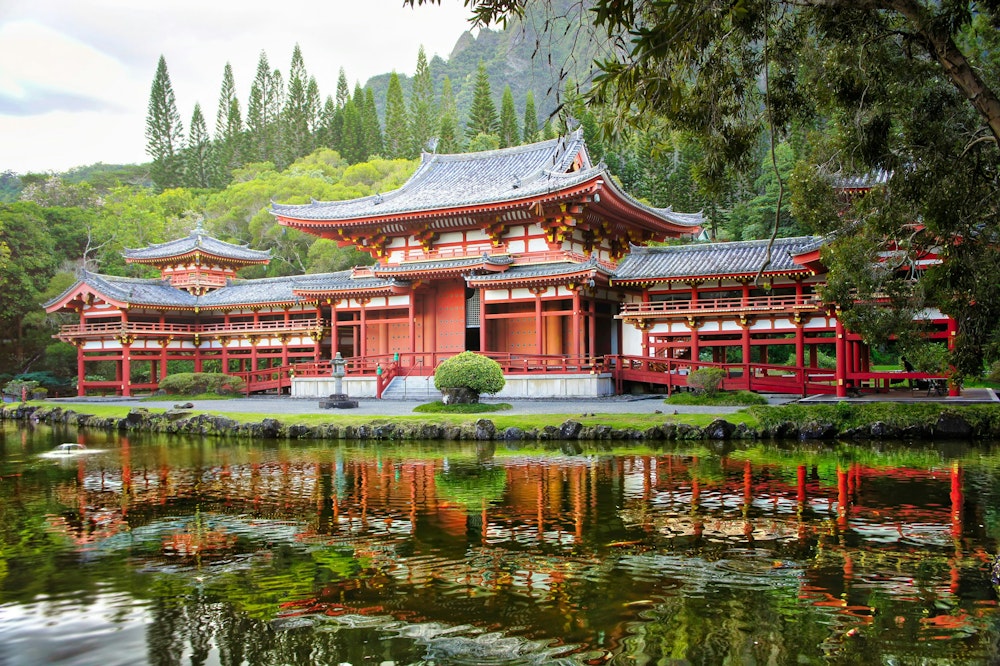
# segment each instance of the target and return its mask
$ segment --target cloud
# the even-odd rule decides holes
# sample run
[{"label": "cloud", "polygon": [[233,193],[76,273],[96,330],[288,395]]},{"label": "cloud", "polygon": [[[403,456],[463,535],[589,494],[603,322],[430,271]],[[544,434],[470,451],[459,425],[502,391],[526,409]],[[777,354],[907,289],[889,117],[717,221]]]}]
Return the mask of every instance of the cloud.
[{"label": "cloud", "polygon": [[122,64],[93,47],[51,28],[32,21],[14,21],[0,26],[0,62],[14,64],[0,68],[0,114],[22,115],[74,109],[85,111],[121,107],[118,95],[133,88]]}]

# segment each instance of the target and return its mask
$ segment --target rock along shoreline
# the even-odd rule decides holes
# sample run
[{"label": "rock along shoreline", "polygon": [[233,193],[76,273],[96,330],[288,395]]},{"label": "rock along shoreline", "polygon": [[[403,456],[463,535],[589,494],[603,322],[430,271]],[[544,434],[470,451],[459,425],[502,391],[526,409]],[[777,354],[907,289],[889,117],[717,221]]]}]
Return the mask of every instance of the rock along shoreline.
[{"label": "rock along shoreline", "polygon": [[144,408],[134,408],[124,417],[100,417],[57,407],[52,408],[21,404],[0,408],[0,421],[62,425],[94,430],[192,435],[242,439],[303,439],[489,441],[535,441],[558,440],[660,442],[664,441],[773,439],[791,441],[820,440],[947,440],[1000,439],[997,428],[976,426],[956,411],[942,410],[934,424],[919,424],[900,427],[879,421],[860,427],[840,429],[833,423],[817,421],[801,424],[785,421],[771,427],[758,429],[719,418],[702,427],[681,423],[666,422],[643,429],[621,429],[603,425],[587,426],[571,419],[559,425],[527,430],[517,427],[497,428],[493,421],[484,418],[457,425],[380,422],[358,425],[323,424],[319,425],[288,424],[270,417],[257,422],[241,422],[222,416],[178,410],[154,413]]}]

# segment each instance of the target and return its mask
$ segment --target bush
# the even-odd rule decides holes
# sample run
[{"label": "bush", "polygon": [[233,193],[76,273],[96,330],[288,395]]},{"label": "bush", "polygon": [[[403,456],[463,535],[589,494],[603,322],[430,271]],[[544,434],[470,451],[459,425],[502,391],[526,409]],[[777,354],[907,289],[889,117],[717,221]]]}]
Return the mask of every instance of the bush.
[{"label": "bush", "polygon": [[706,368],[701,368],[692,372],[688,375],[687,382],[688,386],[696,391],[710,396],[716,394],[721,387],[722,382],[725,376],[725,372],[721,368],[708,367]]},{"label": "bush", "polygon": [[220,395],[230,395],[242,393],[245,389],[245,383],[241,378],[220,373],[177,373],[163,378],[159,383],[158,388],[169,394],[180,395],[196,395],[208,393],[214,393]]},{"label": "bush", "polygon": [[12,380],[5,385],[2,393],[19,401],[23,397],[31,398],[34,391],[38,390],[40,382],[18,378]]},{"label": "bush", "polygon": [[447,389],[466,389],[477,394],[494,394],[502,390],[505,385],[505,381],[501,366],[495,361],[477,353],[466,351],[444,361],[436,368],[434,378],[435,387],[439,390],[443,391]]}]

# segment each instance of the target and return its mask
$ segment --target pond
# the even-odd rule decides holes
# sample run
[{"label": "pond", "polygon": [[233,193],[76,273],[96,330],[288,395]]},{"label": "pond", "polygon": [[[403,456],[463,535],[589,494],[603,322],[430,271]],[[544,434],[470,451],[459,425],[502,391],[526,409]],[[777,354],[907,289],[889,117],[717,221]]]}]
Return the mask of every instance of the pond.
[{"label": "pond", "polygon": [[[896,445],[648,445],[563,443],[273,442],[81,434],[69,429],[0,429],[0,665],[50,664],[714,664],[988,664],[1000,660],[1000,617],[989,571],[1000,533],[1000,448],[947,445],[925,448]],[[84,445],[52,455],[63,442]]]}]

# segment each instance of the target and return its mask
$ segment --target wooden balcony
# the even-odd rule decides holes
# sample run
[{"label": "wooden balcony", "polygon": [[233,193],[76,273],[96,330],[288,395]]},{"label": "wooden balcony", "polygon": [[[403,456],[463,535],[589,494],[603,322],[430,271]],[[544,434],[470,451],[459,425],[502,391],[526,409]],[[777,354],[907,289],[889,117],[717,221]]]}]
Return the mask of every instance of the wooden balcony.
[{"label": "wooden balcony", "polygon": [[822,311],[825,307],[820,298],[814,295],[800,297],[789,295],[787,296],[771,296],[743,298],[699,298],[695,300],[660,301],[641,303],[625,303],[616,318],[623,319],[667,319],[709,315],[774,314]]},{"label": "wooden balcony", "polygon": [[106,339],[122,336],[149,338],[173,337],[183,339],[192,339],[196,336],[224,336],[269,335],[304,333],[323,328],[323,321],[318,318],[309,318],[284,321],[238,322],[211,324],[179,324],[151,322],[118,322],[91,324],[72,324],[62,326],[55,337],[65,341],[76,339]]}]

